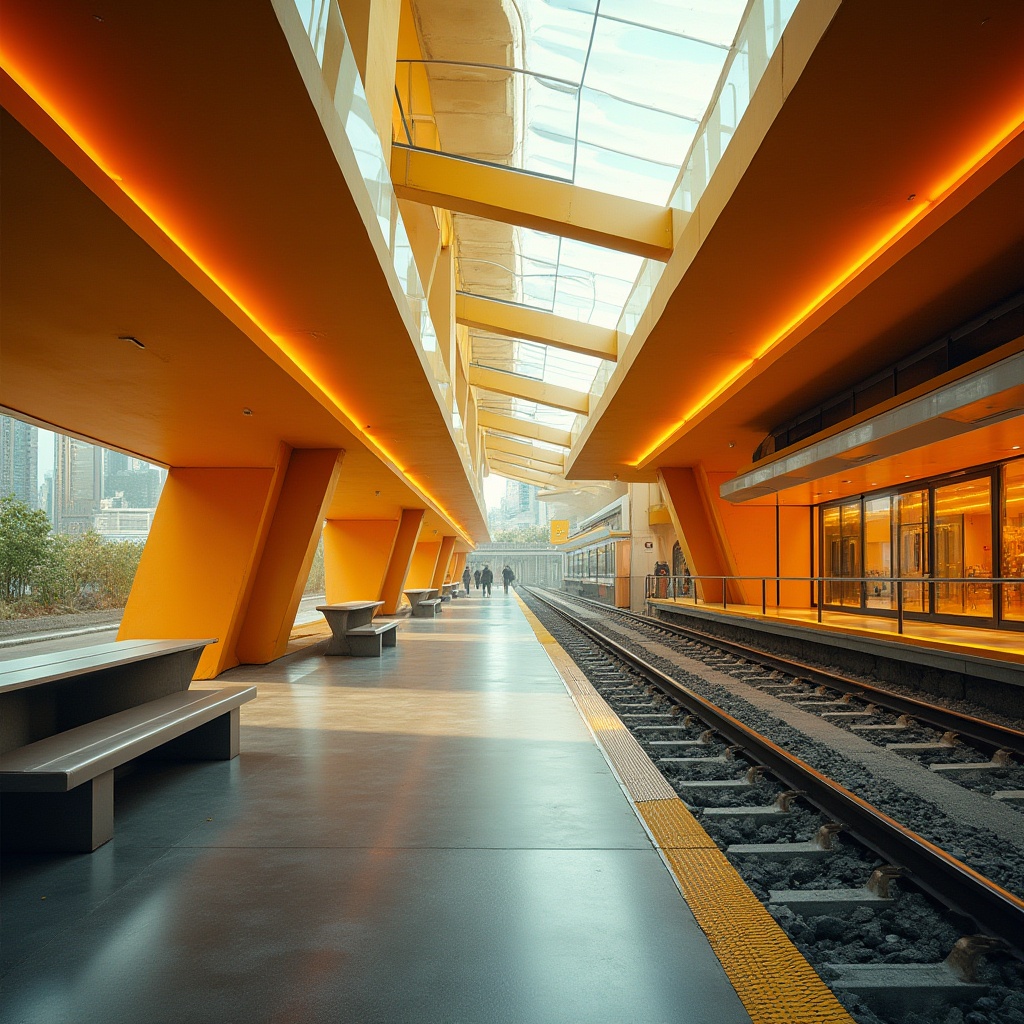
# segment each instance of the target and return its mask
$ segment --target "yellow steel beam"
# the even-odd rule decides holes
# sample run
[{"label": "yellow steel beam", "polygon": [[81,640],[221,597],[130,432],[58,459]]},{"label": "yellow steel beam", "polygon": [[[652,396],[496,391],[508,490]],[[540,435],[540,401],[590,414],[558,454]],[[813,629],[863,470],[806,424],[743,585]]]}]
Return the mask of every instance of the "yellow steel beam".
[{"label": "yellow steel beam", "polygon": [[664,262],[671,256],[673,242],[672,209],[589,190],[568,183],[444,154],[392,145],[391,175],[398,198],[547,232]]},{"label": "yellow steel beam", "polygon": [[521,482],[534,484],[538,486],[548,486],[563,483],[562,478],[522,468],[511,463],[506,463],[498,461],[489,462],[490,472],[504,477],[517,480]]},{"label": "yellow steel beam", "polygon": [[590,397],[588,393],[502,371],[471,364],[469,370],[469,385],[512,397],[518,397],[530,401],[584,415],[588,415]]},{"label": "yellow steel beam", "polygon": [[517,466],[521,468],[552,476],[554,479],[563,477],[562,469],[547,462],[524,457],[514,454],[502,452],[494,452],[489,450],[487,454],[489,465],[497,462]]},{"label": "yellow steel beam", "polygon": [[456,296],[456,323],[504,336],[532,341],[570,351],[613,361],[617,359],[617,332],[612,329],[602,328],[511,303],[468,294],[461,293]]},{"label": "yellow steel beam", "polygon": [[519,440],[486,433],[485,439],[488,452],[498,452],[548,464],[554,471],[561,473],[564,469],[564,454],[547,449],[543,449]]},{"label": "yellow steel beam", "polygon": [[477,415],[477,423],[479,427],[488,430],[497,430],[507,434],[543,441],[569,449],[573,443],[570,431],[531,421],[503,415],[480,409]]}]

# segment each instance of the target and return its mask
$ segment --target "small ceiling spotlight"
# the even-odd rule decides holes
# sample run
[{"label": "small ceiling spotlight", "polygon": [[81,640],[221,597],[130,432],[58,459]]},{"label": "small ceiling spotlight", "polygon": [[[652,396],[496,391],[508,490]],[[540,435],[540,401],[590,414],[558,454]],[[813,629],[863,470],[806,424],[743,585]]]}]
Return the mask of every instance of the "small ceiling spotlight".
[{"label": "small ceiling spotlight", "polygon": [[118,336],[118,340],[128,341],[129,342],[138,348],[143,350],[146,348],[145,344],[135,337],[130,335]]},{"label": "small ceiling spotlight", "polygon": [[913,201],[916,197],[916,193],[912,193],[907,197],[907,201]]},{"label": "small ceiling spotlight", "polygon": [[852,483],[852,479],[844,479],[840,481],[843,484],[848,484]]},{"label": "small ceiling spotlight", "polygon": [[373,493],[375,493],[375,497],[377,497],[379,498],[381,494],[381,490],[377,490]]},{"label": "small ceiling spotlight", "polygon": [[243,408],[242,413],[245,416],[249,417],[253,416],[253,411],[249,408]]},{"label": "small ceiling spotlight", "polygon": [[729,441],[731,442],[728,442],[728,448],[731,449],[735,448],[737,442],[733,441]]}]

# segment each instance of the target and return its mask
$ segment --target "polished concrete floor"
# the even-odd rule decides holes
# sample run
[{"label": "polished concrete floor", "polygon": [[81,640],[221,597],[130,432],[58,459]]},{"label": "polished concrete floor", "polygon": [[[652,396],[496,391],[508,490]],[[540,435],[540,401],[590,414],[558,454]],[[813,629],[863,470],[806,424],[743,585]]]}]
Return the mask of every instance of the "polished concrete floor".
[{"label": "polished concrete floor", "polygon": [[222,683],[255,682],[260,697],[242,709],[242,755],[230,763],[138,766],[116,784],[115,840],[88,856],[7,858],[3,863],[0,1021],[29,1024],[264,1022],[447,1022],[701,1024],[750,1021],[512,595],[452,601],[438,619],[404,621],[396,648],[377,659],[324,658],[317,643],[267,667],[233,669]]}]

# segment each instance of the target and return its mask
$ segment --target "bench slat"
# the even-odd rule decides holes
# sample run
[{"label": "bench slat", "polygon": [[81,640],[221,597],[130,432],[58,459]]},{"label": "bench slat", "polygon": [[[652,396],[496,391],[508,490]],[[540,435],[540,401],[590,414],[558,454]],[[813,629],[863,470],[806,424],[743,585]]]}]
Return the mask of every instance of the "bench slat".
[{"label": "bench slat", "polygon": [[38,741],[0,757],[0,792],[64,792],[188,732],[197,726],[227,713],[256,696],[256,687],[225,687],[219,690],[190,690],[172,694]]},{"label": "bench slat", "polygon": [[372,635],[381,634],[391,629],[396,629],[399,625],[399,621],[388,621],[353,627],[345,631],[347,635]]},{"label": "bench slat", "polygon": [[153,640],[119,641],[78,649],[72,652],[52,652],[47,654],[0,661],[0,692],[8,692],[133,664],[173,654],[200,650],[216,640]]}]

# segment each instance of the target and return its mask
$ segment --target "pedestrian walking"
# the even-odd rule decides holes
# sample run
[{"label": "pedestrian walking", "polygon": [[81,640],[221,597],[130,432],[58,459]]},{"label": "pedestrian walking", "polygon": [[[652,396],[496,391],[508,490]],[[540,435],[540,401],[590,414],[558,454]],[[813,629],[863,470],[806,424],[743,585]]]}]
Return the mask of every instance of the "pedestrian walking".
[{"label": "pedestrian walking", "polygon": [[468,564],[464,569],[462,576],[463,583],[466,594],[468,595],[470,591],[470,585],[472,576]]},{"label": "pedestrian walking", "polygon": [[515,578],[515,574],[509,565],[506,564],[502,571],[502,576],[504,587],[504,591],[507,595],[510,585]]},{"label": "pedestrian walking", "polygon": [[484,596],[491,596],[491,588],[493,581],[493,574],[488,565],[485,565],[480,575],[480,583],[484,592]]},{"label": "pedestrian walking", "polygon": [[477,590],[479,590],[481,585],[481,579],[482,573],[479,568],[475,570],[473,576]]}]

